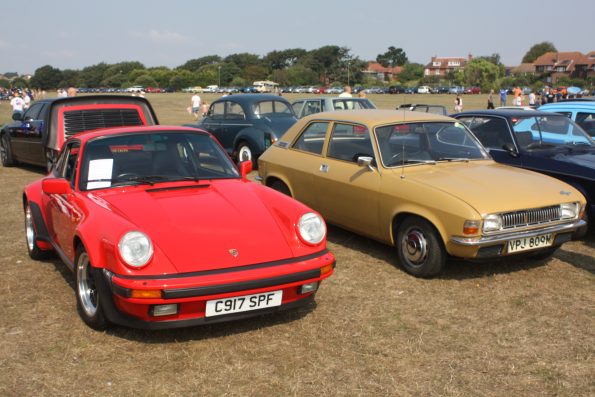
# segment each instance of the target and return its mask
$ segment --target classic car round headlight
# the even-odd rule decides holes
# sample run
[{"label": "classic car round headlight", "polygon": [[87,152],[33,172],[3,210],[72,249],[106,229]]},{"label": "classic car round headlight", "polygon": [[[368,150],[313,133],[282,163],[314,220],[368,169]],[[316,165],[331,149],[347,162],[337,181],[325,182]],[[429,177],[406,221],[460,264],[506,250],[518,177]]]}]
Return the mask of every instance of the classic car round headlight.
[{"label": "classic car round headlight", "polygon": [[315,245],[323,241],[326,235],[326,226],[322,218],[318,215],[314,213],[306,213],[300,217],[297,228],[299,235],[303,241],[309,244]]},{"label": "classic car round headlight", "polygon": [[560,211],[561,219],[573,219],[578,217],[579,209],[579,203],[574,202],[576,203],[565,203],[560,205]]},{"label": "classic car round headlight", "polygon": [[129,265],[137,268],[146,265],[153,255],[153,247],[150,239],[144,233],[137,231],[132,231],[125,234],[121,239],[119,243],[119,249],[122,259]]},{"label": "classic car round headlight", "polygon": [[484,218],[483,223],[483,232],[487,232],[496,231],[500,230],[502,227],[502,219],[500,215],[496,214],[489,214]]}]

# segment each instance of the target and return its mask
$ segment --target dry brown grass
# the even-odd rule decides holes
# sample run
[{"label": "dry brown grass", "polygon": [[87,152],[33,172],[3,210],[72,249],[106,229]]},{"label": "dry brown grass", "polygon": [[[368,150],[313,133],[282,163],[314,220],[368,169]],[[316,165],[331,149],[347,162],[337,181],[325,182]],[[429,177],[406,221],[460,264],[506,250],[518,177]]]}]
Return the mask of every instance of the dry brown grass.
[{"label": "dry brown grass", "polygon": [[[563,246],[550,261],[506,260],[500,263],[478,264],[450,261],[443,276],[432,280],[418,280],[397,269],[391,248],[331,226],[328,245],[339,261],[335,275],[321,286],[315,305],[302,310],[238,322],[162,332],[148,332],[117,327],[107,332],[96,332],[85,326],[76,313],[72,276],[59,261],[34,262],[27,257],[20,197],[23,185],[40,177],[40,171],[32,168],[0,168],[2,215],[0,219],[0,281],[0,396],[112,396],[135,395],[166,396],[320,395],[325,396],[381,395],[418,396],[586,396],[595,394],[595,293],[595,235]],[[163,123],[183,124],[192,120],[184,111],[189,95],[149,95]],[[372,97],[381,107],[391,107],[401,96]],[[7,118],[6,106],[2,104],[2,117]],[[476,107],[484,107],[481,95]],[[426,97],[446,101],[453,98]]]}]

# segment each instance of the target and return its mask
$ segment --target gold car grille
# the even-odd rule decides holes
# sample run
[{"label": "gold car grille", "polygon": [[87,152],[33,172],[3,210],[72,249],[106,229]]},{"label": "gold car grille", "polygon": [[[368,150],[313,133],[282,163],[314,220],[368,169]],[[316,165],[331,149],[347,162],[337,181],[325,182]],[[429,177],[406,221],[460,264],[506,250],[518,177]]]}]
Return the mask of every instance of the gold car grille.
[{"label": "gold car grille", "polygon": [[559,221],[561,217],[561,211],[560,206],[550,206],[541,208],[517,211],[505,213],[502,214],[502,229],[509,229],[529,226],[552,222]]}]

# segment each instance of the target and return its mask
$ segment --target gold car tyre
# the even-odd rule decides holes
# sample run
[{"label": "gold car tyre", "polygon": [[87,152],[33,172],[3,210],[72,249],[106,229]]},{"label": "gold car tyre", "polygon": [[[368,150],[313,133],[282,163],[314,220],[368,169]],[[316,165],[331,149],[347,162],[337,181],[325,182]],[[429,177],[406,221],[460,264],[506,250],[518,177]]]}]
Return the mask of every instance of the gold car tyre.
[{"label": "gold car tyre", "polygon": [[291,193],[288,187],[284,182],[278,180],[274,182],[269,186],[273,189],[290,197],[292,197]]},{"label": "gold car tyre", "polygon": [[108,322],[106,318],[102,307],[99,290],[97,283],[96,277],[101,277],[100,272],[92,266],[89,256],[83,246],[78,246],[75,263],[75,275],[76,279],[75,286],[77,306],[77,310],[83,321],[93,329],[100,330],[107,328]]},{"label": "gold car tyre", "polygon": [[396,247],[399,263],[407,272],[417,277],[430,278],[440,273],[444,266],[446,261],[446,252],[439,235],[434,227],[427,221],[418,217],[411,216],[407,218],[399,225],[397,230]]}]

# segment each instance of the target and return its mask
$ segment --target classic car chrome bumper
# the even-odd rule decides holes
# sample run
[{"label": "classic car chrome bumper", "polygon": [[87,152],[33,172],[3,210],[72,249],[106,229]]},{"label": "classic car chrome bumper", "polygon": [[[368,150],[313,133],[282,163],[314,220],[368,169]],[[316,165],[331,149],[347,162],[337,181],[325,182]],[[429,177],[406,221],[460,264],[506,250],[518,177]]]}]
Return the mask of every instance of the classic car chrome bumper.
[{"label": "classic car chrome bumper", "polygon": [[545,234],[552,234],[569,233],[573,232],[579,228],[586,225],[585,220],[576,220],[575,222],[560,224],[542,228],[531,230],[518,231],[509,233],[478,237],[464,237],[456,236],[450,238],[450,242],[464,246],[471,247],[484,247],[504,243],[511,240],[529,237],[533,237]]}]

